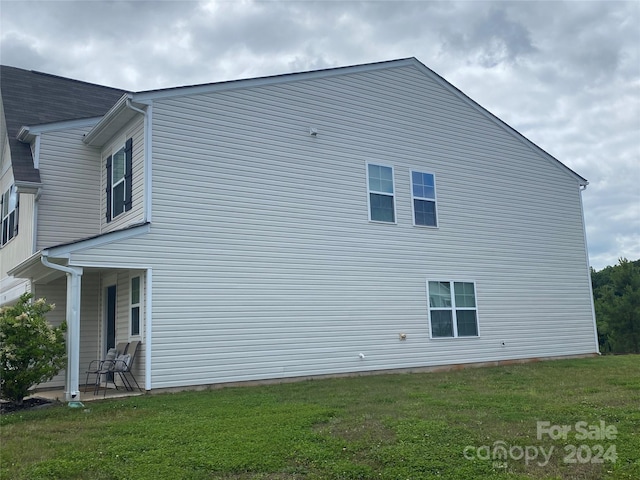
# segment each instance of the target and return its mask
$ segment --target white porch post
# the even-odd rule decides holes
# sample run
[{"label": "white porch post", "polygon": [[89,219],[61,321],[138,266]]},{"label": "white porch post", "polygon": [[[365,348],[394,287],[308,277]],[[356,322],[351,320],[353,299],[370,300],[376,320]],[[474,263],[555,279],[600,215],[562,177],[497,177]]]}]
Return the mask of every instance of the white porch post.
[{"label": "white porch post", "polygon": [[82,268],[76,267],[72,267],[75,272],[67,274],[67,364],[65,388],[65,402],[80,401],[79,384],[79,366],[80,344],[80,319],[81,297],[81,282]]},{"label": "white porch post", "polygon": [[43,265],[53,269],[65,272],[67,277],[67,300],[66,311],[67,333],[67,364],[65,386],[65,401],[70,402],[79,402],[80,398],[79,385],[79,366],[80,344],[80,318],[81,296],[81,277],[84,270],[80,267],[68,267],[49,262],[48,258],[44,254],[41,258]]}]

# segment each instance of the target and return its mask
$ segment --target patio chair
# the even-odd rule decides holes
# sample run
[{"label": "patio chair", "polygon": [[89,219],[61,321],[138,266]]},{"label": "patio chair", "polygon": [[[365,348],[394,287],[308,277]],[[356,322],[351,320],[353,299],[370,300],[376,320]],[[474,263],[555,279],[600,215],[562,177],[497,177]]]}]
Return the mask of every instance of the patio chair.
[{"label": "patio chair", "polygon": [[99,380],[102,375],[106,375],[104,396],[106,397],[106,390],[110,380],[117,390],[119,388],[115,381],[116,373],[122,381],[123,385],[127,391],[133,391],[132,379],[136,386],[141,392],[141,388],[131,370],[141,345],[141,341],[133,341],[128,346],[127,353],[120,354],[115,359],[103,362],[101,369],[98,373],[96,392],[99,386]]},{"label": "patio chair", "polygon": [[86,374],[85,387],[84,392],[86,392],[89,384],[89,375],[95,375],[96,377],[94,383],[94,393],[95,395],[99,387],[100,373],[106,362],[110,364],[120,355],[127,353],[129,346],[128,342],[117,343],[116,348],[110,348],[107,353],[104,359],[100,359],[92,360],[85,372]]}]

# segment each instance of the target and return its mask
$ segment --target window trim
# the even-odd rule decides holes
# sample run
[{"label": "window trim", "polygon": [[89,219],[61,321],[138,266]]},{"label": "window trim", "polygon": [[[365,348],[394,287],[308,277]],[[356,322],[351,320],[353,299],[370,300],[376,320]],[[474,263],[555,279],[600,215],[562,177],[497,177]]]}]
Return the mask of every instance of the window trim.
[{"label": "window trim", "polygon": [[[411,195],[412,224],[416,227],[423,228],[438,229],[439,227],[438,205],[437,196],[437,185],[436,174],[431,171],[420,170],[411,168],[409,171],[409,183]],[[418,197],[414,196],[413,181],[413,173],[429,174],[433,176],[434,188],[434,198],[430,199],[426,197]],[[415,199],[435,202],[434,203],[435,219],[436,225],[421,225],[416,223],[415,208]]]},{"label": "window trim", "polygon": [[[127,212],[132,209],[133,185],[132,186],[133,166],[133,142],[132,138],[128,138],[124,143],[116,143],[117,147],[110,148],[110,153],[106,158],[106,222],[109,223],[117,217]],[[122,151],[124,152],[124,175],[115,182],[113,177],[114,173],[113,165],[115,156]],[[115,213],[115,204],[116,200],[115,191],[122,183],[124,196],[122,211]]]},{"label": "window trim", "polygon": [[[368,217],[368,221],[373,223],[393,225],[397,225],[397,208],[395,180],[395,169],[393,165],[391,165],[375,162],[370,162],[365,162],[366,178],[367,197]],[[386,192],[373,191],[370,189],[369,172],[369,166],[371,165],[380,167],[391,168],[393,191],[392,195]],[[390,222],[381,220],[374,220],[371,216],[371,193],[392,197],[394,221]]]},{"label": "window trim", "polygon": [[[468,339],[477,339],[481,337],[480,322],[477,289],[477,285],[475,280],[465,279],[436,279],[426,279],[426,302],[428,317],[429,338],[436,341],[443,340]],[[431,307],[430,302],[429,282],[438,282],[442,283],[447,282],[451,285],[451,308],[441,307]],[[431,310],[448,311],[452,311],[453,332],[453,336],[442,337],[433,335]],[[477,335],[472,335],[459,336],[458,334],[456,310],[475,311],[476,315],[476,323]],[[455,283],[469,283],[473,284],[474,290],[475,308],[467,307],[456,307],[455,302]]]},{"label": "window trim", "polygon": [[[129,338],[142,338],[143,334],[143,330],[142,325],[143,325],[142,318],[143,311],[142,307],[143,303],[143,283],[142,279],[143,275],[138,273],[132,273],[129,278]],[[133,282],[137,277],[139,283],[138,287],[139,293],[138,303],[133,303]],[[133,312],[134,308],[138,308],[138,333],[133,333]]]}]

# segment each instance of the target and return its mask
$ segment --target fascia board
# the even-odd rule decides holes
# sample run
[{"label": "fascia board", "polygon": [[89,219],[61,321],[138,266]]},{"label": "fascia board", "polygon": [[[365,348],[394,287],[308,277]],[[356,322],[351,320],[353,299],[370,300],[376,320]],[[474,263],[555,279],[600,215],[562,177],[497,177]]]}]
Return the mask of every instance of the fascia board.
[{"label": "fascia board", "polygon": [[30,143],[39,134],[66,130],[76,128],[91,127],[96,125],[102,117],[91,117],[89,118],[79,119],[27,126],[23,126],[18,133],[17,137],[18,141]]},{"label": "fascia board", "polygon": [[39,189],[44,185],[42,183],[22,181],[14,181],[19,193],[37,194]]},{"label": "fascia board", "polygon": [[26,278],[21,275],[27,270],[33,266],[40,263],[41,251],[37,251],[29,257],[8,271],[6,275],[11,276],[18,278]]},{"label": "fascia board", "polygon": [[149,233],[151,224],[147,223],[139,226],[107,233],[91,238],[72,243],[49,248],[42,251],[42,255],[54,258],[69,258],[72,253],[92,248],[104,246],[137,236]]}]

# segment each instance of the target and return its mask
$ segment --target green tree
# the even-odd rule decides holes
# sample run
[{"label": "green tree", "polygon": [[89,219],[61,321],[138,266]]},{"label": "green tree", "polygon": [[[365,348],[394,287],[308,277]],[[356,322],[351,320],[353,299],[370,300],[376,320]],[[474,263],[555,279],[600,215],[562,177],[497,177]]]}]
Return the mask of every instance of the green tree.
[{"label": "green tree", "polygon": [[625,353],[640,353],[640,261],[631,262],[624,258],[620,258],[617,266],[606,268],[599,272],[592,271],[592,283],[594,291],[594,299],[600,344],[602,352]]},{"label": "green tree", "polygon": [[66,330],[66,322],[58,327],[50,326],[44,315],[55,307],[42,299],[31,302],[32,295],[26,292],[14,306],[8,306],[0,308],[0,396],[17,404],[22,404],[24,397],[28,395],[28,390],[33,386],[53,378],[66,364],[66,352],[64,334]]}]

